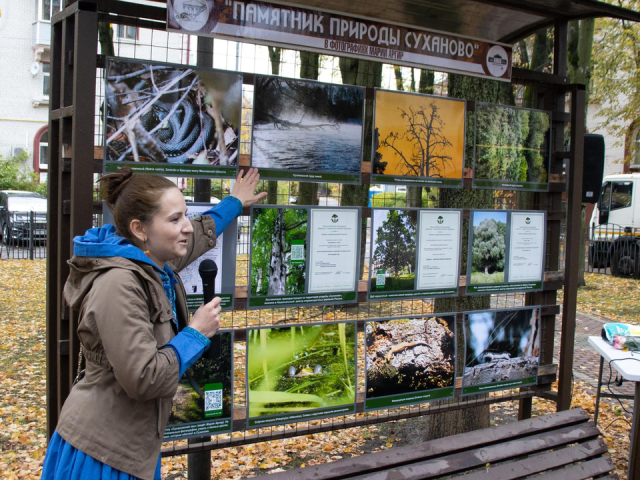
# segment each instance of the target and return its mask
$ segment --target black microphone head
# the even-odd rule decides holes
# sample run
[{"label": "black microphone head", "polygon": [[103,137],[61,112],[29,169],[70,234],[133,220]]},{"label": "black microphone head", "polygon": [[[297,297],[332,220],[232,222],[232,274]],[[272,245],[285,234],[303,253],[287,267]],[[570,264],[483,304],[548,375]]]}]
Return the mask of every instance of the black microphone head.
[{"label": "black microphone head", "polygon": [[199,265],[198,271],[201,277],[207,277],[216,276],[218,268],[216,264],[213,260],[209,259],[204,259]]}]

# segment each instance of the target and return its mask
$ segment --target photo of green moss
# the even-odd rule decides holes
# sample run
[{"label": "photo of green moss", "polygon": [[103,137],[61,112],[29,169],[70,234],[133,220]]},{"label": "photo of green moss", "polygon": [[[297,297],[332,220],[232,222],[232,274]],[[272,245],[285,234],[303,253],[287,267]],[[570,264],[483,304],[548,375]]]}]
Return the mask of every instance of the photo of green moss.
[{"label": "photo of green moss", "polygon": [[251,329],[247,333],[248,416],[250,420],[260,417],[267,417],[265,421],[256,421],[255,426],[300,420],[295,414],[316,410],[326,413],[337,407],[347,405],[354,407],[356,387],[356,327],[354,322],[341,322],[309,325]]}]

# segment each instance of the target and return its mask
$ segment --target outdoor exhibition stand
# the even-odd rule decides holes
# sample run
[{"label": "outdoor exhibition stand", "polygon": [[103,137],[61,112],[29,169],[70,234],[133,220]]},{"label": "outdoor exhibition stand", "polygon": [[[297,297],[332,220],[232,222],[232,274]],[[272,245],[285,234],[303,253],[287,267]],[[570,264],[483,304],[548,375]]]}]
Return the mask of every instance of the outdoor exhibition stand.
[{"label": "outdoor exhibition stand", "polygon": [[[321,422],[298,429],[247,435],[243,411],[234,413],[233,429],[246,434],[218,440],[173,447],[162,453],[166,455],[180,454],[393,420],[519,399],[519,418],[530,418],[533,395],[555,400],[560,411],[570,407],[578,274],[580,263],[580,220],[583,150],[585,123],[585,86],[570,84],[567,75],[567,24],[568,20],[606,16],[640,21],[640,14],[590,0],[499,2],[483,0],[459,0],[443,7],[442,3],[428,0],[413,3],[393,4],[377,1],[343,3],[337,0],[322,3],[322,10],[354,18],[421,29],[437,29],[444,34],[511,45],[544,27],[554,27],[553,73],[542,73],[513,68],[510,82],[532,88],[535,108],[551,112],[551,157],[549,191],[532,194],[532,207],[546,212],[546,265],[542,291],[526,294],[525,305],[541,305],[540,366],[537,385],[499,396],[464,397],[417,411],[397,411],[375,417],[360,416],[328,425]],[[105,58],[98,54],[98,23],[103,22],[166,31],[166,2],[157,0],[157,6],[139,5],[117,0],[66,0],[61,12],[52,18],[49,167],[49,201],[47,275],[47,421],[49,436],[54,432],[62,405],[69,393],[77,369],[80,346],[76,332],[78,317],[64,302],[62,291],[69,272],[67,261],[72,256],[72,239],[92,227],[94,215],[102,212],[100,203],[94,201],[94,174],[103,172],[102,147],[95,144],[96,90],[97,70],[105,66]],[[444,71],[472,74],[454,66],[424,63],[419,56],[403,63],[399,56],[368,49],[376,55],[362,56],[339,43],[326,41],[328,48],[334,47],[333,54]],[[559,372],[553,358],[554,328],[560,308],[556,300],[559,289],[564,289],[561,325]],[[200,37],[198,43],[199,65],[210,65],[213,40]],[[238,311],[246,308],[246,288],[237,287],[235,307]],[[295,37],[282,36],[272,44],[295,49]],[[568,202],[566,217],[566,238],[562,238],[561,225],[564,215],[560,205],[564,194]],[[330,54],[321,44],[300,44],[298,49]],[[370,163],[365,158],[360,182],[370,183]],[[234,328],[236,342],[247,341],[247,327]],[[366,289],[363,285],[358,294],[358,301],[366,302]],[[559,258],[563,246],[565,254],[564,270],[560,269]],[[570,126],[568,151],[564,145],[566,126]],[[253,84],[253,75],[243,74],[243,83]],[[359,393],[355,411],[362,412],[363,402]],[[314,2],[297,2],[300,7],[315,8]],[[550,384],[559,379],[557,394],[550,391]],[[357,318],[357,329],[362,331],[365,319]],[[471,179],[465,177],[462,188],[471,188]],[[371,216],[370,208],[361,210],[363,217]],[[367,89],[366,98],[373,98],[373,89]],[[246,168],[246,159],[240,159],[241,168]],[[570,101],[569,113],[565,107],[567,97]],[[466,295],[461,283],[460,296]],[[346,24],[339,21],[333,26]]]}]

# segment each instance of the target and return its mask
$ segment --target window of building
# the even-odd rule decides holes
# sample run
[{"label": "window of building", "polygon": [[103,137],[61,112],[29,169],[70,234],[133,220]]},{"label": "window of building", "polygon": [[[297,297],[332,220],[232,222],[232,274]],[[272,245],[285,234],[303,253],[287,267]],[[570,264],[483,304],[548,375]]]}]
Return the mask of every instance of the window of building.
[{"label": "window of building", "polygon": [[44,21],[50,21],[54,15],[60,11],[61,4],[61,0],[38,0],[39,20]]},{"label": "window of building", "polygon": [[48,131],[46,131],[40,136],[39,147],[39,170],[48,170]]},{"label": "window of building", "polygon": [[44,98],[49,98],[50,84],[50,64],[46,63],[42,63],[42,94]]},{"label": "window of building", "polygon": [[117,37],[122,39],[135,40],[137,39],[137,27],[133,26],[121,25],[117,25]]}]

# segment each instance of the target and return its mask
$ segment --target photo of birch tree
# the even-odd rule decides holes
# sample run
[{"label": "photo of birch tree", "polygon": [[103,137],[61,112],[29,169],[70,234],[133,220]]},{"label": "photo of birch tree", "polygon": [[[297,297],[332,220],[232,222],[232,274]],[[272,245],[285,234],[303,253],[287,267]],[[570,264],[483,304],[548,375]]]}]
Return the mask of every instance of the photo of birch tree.
[{"label": "photo of birch tree", "polygon": [[107,64],[105,82],[105,161],[110,162],[130,161],[141,162],[233,166],[238,163],[238,138],[241,118],[242,76],[235,73],[110,59]]},{"label": "photo of birch tree", "polygon": [[375,98],[374,138],[378,138],[376,151],[377,157],[372,173],[394,176],[451,179],[462,179],[464,156],[465,102],[458,100],[408,93],[377,90]]},{"label": "photo of birch tree", "polygon": [[471,284],[486,283],[504,283],[505,255],[506,245],[507,211],[474,211],[473,216],[473,226],[471,273]]},{"label": "photo of birch tree", "polygon": [[301,171],[360,174],[364,107],[364,88],[267,76],[256,76],[254,96],[254,119],[251,166],[261,168]]},{"label": "photo of birch tree", "polygon": [[[251,259],[250,284],[252,296],[273,296],[304,293],[305,289],[307,221],[307,208],[254,208],[251,223],[251,236],[252,242]],[[292,260],[292,249],[294,254]]]},{"label": "photo of birch tree", "polygon": [[[417,210],[391,210],[373,209],[372,230],[373,234],[371,280],[371,291],[387,291],[410,290],[414,288],[416,254]],[[377,273],[384,269],[385,280],[383,285],[377,285]]]},{"label": "photo of birch tree", "polygon": [[547,112],[497,105],[480,103],[476,105],[476,134],[474,178],[499,181],[544,183],[548,181],[550,133],[550,116]]}]

